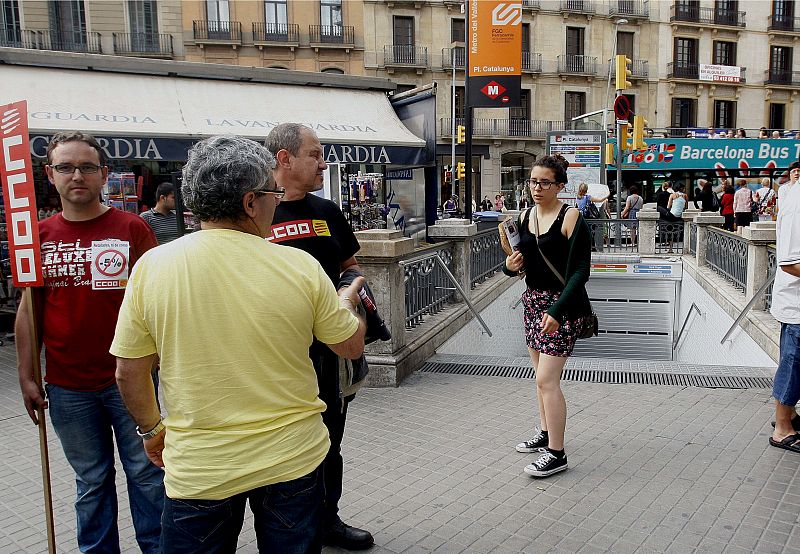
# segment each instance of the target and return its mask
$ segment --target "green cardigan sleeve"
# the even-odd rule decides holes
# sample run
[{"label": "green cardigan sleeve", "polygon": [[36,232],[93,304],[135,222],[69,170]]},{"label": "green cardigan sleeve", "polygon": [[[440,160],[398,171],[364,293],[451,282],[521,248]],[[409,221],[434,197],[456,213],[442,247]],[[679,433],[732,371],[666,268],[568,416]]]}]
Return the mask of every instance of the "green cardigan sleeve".
[{"label": "green cardigan sleeve", "polygon": [[592,312],[585,289],[585,285],[590,276],[591,258],[591,235],[588,225],[583,216],[579,216],[569,243],[569,250],[565,278],[565,286],[558,301],[546,312],[561,324],[566,313],[588,315]]}]

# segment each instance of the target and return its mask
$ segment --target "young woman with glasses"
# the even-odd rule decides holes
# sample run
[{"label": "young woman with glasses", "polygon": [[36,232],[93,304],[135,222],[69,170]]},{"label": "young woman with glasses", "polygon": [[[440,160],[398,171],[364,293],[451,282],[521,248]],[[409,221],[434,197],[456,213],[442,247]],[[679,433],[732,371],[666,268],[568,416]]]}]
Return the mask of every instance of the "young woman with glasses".
[{"label": "young woman with glasses", "polygon": [[519,250],[507,257],[503,270],[508,275],[517,275],[524,271],[527,288],[523,294],[525,337],[536,375],[536,392],[541,424],[531,439],[517,445],[516,450],[523,453],[539,453],[537,459],[524,468],[525,473],[535,477],[545,477],[567,469],[567,458],[564,451],[564,437],[566,421],[566,402],[560,386],[560,379],[566,361],[592,313],[585,285],[589,277],[591,257],[591,237],[588,226],[578,210],[560,201],[557,196],[566,184],[568,162],[561,156],[546,156],[534,163],[528,183],[535,207],[524,212],[519,222],[520,240]]}]

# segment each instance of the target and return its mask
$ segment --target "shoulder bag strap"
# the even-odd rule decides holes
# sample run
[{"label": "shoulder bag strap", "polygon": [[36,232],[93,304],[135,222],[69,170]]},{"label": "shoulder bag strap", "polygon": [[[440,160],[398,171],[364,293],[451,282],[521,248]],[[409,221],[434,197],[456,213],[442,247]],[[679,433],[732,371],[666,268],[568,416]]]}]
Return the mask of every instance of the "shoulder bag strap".
[{"label": "shoulder bag strap", "polygon": [[537,249],[542,257],[546,264],[554,275],[559,279],[563,286],[567,285],[564,278],[557,270],[553,265],[543,253],[540,248],[538,242],[539,234],[538,221],[538,217],[536,211],[536,205],[531,209],[533,209],[534,229]]}]

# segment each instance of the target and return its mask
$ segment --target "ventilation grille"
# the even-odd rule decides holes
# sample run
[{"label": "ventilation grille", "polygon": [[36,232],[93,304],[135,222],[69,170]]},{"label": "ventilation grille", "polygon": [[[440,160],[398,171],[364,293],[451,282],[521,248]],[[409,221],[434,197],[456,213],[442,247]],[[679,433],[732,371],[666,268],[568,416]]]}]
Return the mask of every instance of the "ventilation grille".
[{"label": "ventilation grille", "polygon": [[[756,388],[765,389],[772,388],[772,378],[763,377],[706,375],[599,370],[581,369],[564,369],[562,379],[570,381],[613,384],[638,384],[709,388],[750,389]],[[420,372],[455,374],[479,376],[510,377],[524,379],[534,379],[533,367],[465,364],[433,362],[428,362],[420,368]]]}]

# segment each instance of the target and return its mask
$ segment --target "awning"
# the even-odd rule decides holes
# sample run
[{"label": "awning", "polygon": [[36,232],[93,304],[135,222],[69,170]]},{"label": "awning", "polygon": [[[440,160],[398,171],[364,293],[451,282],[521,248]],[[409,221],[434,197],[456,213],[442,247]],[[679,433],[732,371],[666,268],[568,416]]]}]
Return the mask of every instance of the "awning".
[{"label": "awning", "polygon": [[[46,135],[65,130],[82,130],[104,137],[119,137],[116,157],[124,158],[146,153],[154,146],[170,147],[163,139],[181,141],[170,145],[182,150],[194,140],[217,134],[232,134],[262,140],[275,125],[284,122],[300,122],[313,128],[326,148],[326,156],[330,161],[348,163],[411,164],[423,154],[424,141],[413,134],[401,123],[385,95],[381,92],[291,85],[155,76],[4,65],[0,82],[0,104],[21,100],[28,100],[29,126],[32,135]],[[156,139],[152,146],[141,139]],[[131,143],[139,138],[138,146]],[[107,143],[113,148],[113,139]]]}]

